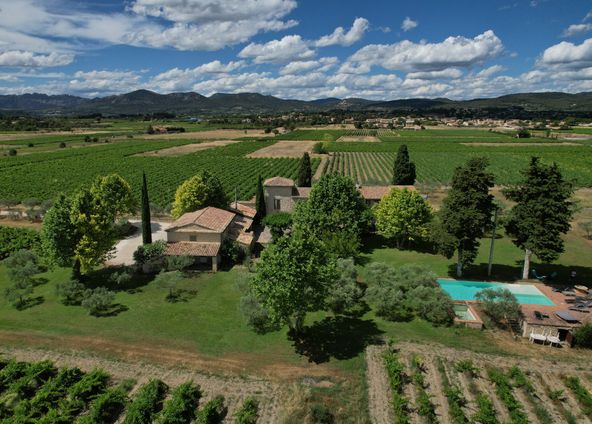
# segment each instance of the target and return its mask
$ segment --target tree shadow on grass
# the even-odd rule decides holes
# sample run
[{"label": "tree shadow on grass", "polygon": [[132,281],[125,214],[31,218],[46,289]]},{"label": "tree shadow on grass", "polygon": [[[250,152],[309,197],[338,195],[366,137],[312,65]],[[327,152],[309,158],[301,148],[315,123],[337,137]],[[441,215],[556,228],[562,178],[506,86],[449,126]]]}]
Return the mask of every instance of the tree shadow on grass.
[{"label": "tree shadow on grass", "polygon": [[177,289],[173,296],[168,295],[166,299],[168,301],[172,303],[178,303],[182,302],[185,303],[197,296],[197,290],[179,289]]},{"label": "tree shadow on grass", "polygon": [[[550,284],[565,285],[584,283],[592,280],[592,267],[576,266],[568,266],[560,264],[544,264],[532,263],[530,269],[535,269],[539,275],[549,276],[556,272],[555,278],[544,281]],[[462,278],[474,280],[493,281],[517,281],[522,280],[522,261],[517,261],[514,265],[498,264],[494,263],[492,267],[492,274],[489,278],[487,274],[488,263],[473,264],[465,267]],[[456,278],[456,263],[448,265],[448,275],[453,278]],[[570,277],[572,271],[576,271],[576,278],[573,282]],[[534,279],[531,273],[528,279]]]},{"label": "tree shadow on grass", "polygon": [[46,299],[42,296],[37,296],[35,297],[29,297],[23,300],[24,301],[15,308],[19,311],[22,311],[39,305],[43,303]]},{"label": "tree shadow on grass", "polygon": [[82,281],[87,288],[91,288],[104,287],[112,291],[118,292],[125,291],[131,293],[138,292],[156,277],[152,274],[132,273],[130,280],[122,284],[119,284],[111,278],[115,274],[123,272],[130,269],[123,266],[120,267],[109,267],[96,270],[89,274],[83,277]]},{"label": "tree shadow on grass", "polygon": [[389,240],[378,234],[371,234],[366,236],[360,250],[361,255],[358,255],[355,259],[356,264],[361,265],[366,265],[372,261],[369,257],[376,249],[395,249],[401,251],[405,251],[428,254],[435,255],[436,251],[435,247],[432,242],[422,241],[411,242],[399,247],[392,241]]},{"label": "tree shadow on grass", "polygon": [[297,353],[307,357],[309,362],[320,363],[328,362],[331,358],[343,360],[355,357],[361,353],[369,344],[378,343],[383,332],[379,330],[374,321],[342,316],[328,317],[304,328],[300,334],[289,336]]},{"label": "tree shadow on grass", "polygon": [[95,313],[94,316],[102,318],[107,317],[113,317],[118,315],[123,312],[124,312],[130,309],[126,306],[122,304],[117,303],[110,306],[109,309]]}]

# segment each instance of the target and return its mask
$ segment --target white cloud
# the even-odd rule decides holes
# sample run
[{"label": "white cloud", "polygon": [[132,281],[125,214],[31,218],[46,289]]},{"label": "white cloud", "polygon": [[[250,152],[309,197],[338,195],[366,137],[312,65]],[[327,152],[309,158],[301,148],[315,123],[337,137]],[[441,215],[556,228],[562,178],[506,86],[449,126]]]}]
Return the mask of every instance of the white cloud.
[{"label": "white cloud", "polygon": [[418,72],[408,73],[406,78],[415,79],[429,80],[440,79],[456,79],[462,77],[463,73],[460,69],[456,68],[448,68],[442,70],[436,71]]},{"label": "white cloud", "polygon": [[584,18],[583,20],[586,21],[589,19],[592,19],[592,10],[590,10]]},{"label": "white cloud", "polygon": [[30,51],[12,50],[0,52],[0,66],[11,67],[46,67],[63,66],[72,63],[74,56],[71,54],[62,54],[54,52],[46,55],[44,54],[36,54]]},{"label": "white cloud", "polygon": [[192,68],[182,69],[174,68],[154,76],[150,81],[148,85],[152,88],[156,88],[163,92],[170,92],[191,90],[194,84],[200,79],[208,75],[220,75],[232,72],[241,68],[246,64],[242,61],[234,61],[224,64],[217,60]]},{"label": "white cloud", "polygon": [[367,19],[363,18],[356,18],[349,31],[346,32],[343,27],[337,27],[332,34],[323,36],[315,42],[315,47],[324,47],[333,45],[350,46],[363,38],[364,34],[369,28],[369,23]]},{"label": "white cloud", "polygon": [[543,65],[560,66],[570,68],[582,68],[592,66],[592,38],[585,40],[581,45],[576,45],[572,43],[564,41],[548,48],[544,51],[539,61],[539,65]]},{"label": "white cloud", "polygon": [[406,32],[411,30],[417,27],[418,26],[418,22],[411,19],[410,17],[406,17],[403,21],[401,25],[401,29]]},{"label": "white cloud", "polygon": [[326,57],[318,60],[308,61],[301,61],[291,62],[280,69],[280,75],[296,74],[314,69],[318,72],[325,72],[335,66],[338,62],[338,57]]},{"label": "white cloud", "polygon": [[501,65],[493,65],[489,67],[484,69],[476,74],[480,77],[489,77],[497,73],[503,72],[507,69]]},{"label": "white cloud", "polygon": [[141,88],[141,75],[131,71],[94,70],[86,72],[81,71],[75,72],[73,79],[68,81],[64,92],[72,93],[89,97],[117,94],[132,91]]},{"label": "white cloud", "polygon": [[295,61],[307,60],[315,56],[315,51],[311,50],[306,42],[298,35],[288,35],[279,40],[273,40],[263,44],[252,43],[246,46],[238,55],[239,57],[252,59],[254,63],[260,64],[263,63],[285,63]]},{"label": "white cloud", "polygon": [[453,67],[469,67],[494,58],[501,54],[504,50],[502,41],[490,30],[471,39],[462,36],[450,37],[439,43],[416,43],[406,40],[391,45],[377,44],[365,46],[350,57],[342,70],[357,73],[368,72],[372,66],[380,66],[389,70],[399,70],[408,72],[431,71],[437,71]]},{"label": "white cloud", "polygon": [[571,37],[583,34],[592,30],[592,24],[588,23],[589,24],[583,23],[581,24],[573,24],[563,31],[562,36],[565,37]]}]

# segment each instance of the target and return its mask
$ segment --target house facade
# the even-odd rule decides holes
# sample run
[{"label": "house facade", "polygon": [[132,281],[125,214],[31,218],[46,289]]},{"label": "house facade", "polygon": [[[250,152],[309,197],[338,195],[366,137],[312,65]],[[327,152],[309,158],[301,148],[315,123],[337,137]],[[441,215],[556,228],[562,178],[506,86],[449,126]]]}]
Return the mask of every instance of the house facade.
[{"label": "house facade", "polygon": [[174,222],[167,230],[167,245],[166,254],[173,256],[190,256],[195,258],[199,264],[211,264],[212,271],[217,271],[220,261],[220,251],[224,242],[234,240],[246,248],[250,249],[253,242],[253,234],[250,232],[253,220],[247,216],[235,212],[213,207],[208,207],[194,212],[186,213]]}]

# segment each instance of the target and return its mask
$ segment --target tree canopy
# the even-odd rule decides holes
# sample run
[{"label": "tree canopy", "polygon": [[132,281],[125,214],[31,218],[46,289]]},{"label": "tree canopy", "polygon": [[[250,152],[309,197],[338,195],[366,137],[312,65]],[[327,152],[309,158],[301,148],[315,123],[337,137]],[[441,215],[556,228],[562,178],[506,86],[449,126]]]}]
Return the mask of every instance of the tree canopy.
[{"label": "tree canopy", "polygon": [[373,208],[373,212],[375,219],[377,232],[388,239],[394,240],[399,248],[406,242],[410,242],[420,240],[426,238],[428,234],[428,225],[432,218],[432,209],[417,191],[392,189],[391,192],[381,199],[379,203]]},{"label": "tree canopy", "polygon": [[494,323],[499,324],[508,325],[510,321],[518,320],[521,316],[521,308],[515,296],[507,289],[503,289],[485,289],[479,292],[475,295],[475,299],[481,302],[480,307]]},{"label": "tree canopy", "polygon": [[448,236],[443,238],[447,242],[440,251],[448,256],[453,252],[450,248],[452,243],[457,254],[457,276],[462,276],[464,266],[473,262],[477,255],[479,246],[479,239],[483,237],[487,228],[491,223],[491,219],[494,208],[493,196],[489,193],[489,189],[494,186],[494,175],[487,171],[488,162],[487,158],[472,158],[466,164],[455,169],[452,180],[452,185],[443,203],[439,218],[443,230]]},{"label": "tree canopy", "polygon": [[340,257],[350,257],[356,254],[362,234],[368,227],[371,217],[367,206],[352,180],[348,177],[335,174],[326,174],[312,187],[308,201],[297,204],[296,210],[293,216],[295,227],[308,231],[322,240],[331,245],[331,249]]},{"label": "tree canopy", "polygon": [[308,152],[305,152],[302,157],[300,164],[297,183],[297,187],[310,187],[312,183],[312,170],[310,158]]},{"label": "tree canopy", "polygon": [[152,233],[151,224],[150,207],[148,190],[146,176],[143,172],[142,186],[141,197],[141,209],[142,231],[142,236],[143,244],[148,244],[152,243]]},{"label": "tree canopy", "polygon": [[516,203],[507,216],[505,225],[506,231],[513,239],[513,243],[525,252],[525,258],[523,272],[523,279],[529,278],[530,258],[533,252],[543,262],[555,261],[564,250],[564,242],[562,235],[568,233],[573,213],[573,184],[565,180],[556,164],[548,165],[541,164],[538,157],[532,157],[528,167],[522,172],[523,180],[517,185],[504,190],[505,197]]},{"label": "tree canopy", "polygon": [[298,231],[288,236],[283,237],[263,251],[255,277],[250,281],[251,291],[267,312],[271,322],[282,325],[287,324],[291,330],[297,332],[301,330],[307,313],[325,309],[325,302],[331,286],[337,277],[336,263],[321,241],[313,236],[302,231]]},{"label": "tree canopy", "polygon": [[200,173],[183,182],[177,189],[174,202],[171,211],[174,218],[178,218],[182,215],[188,212],[192,212],[209,206],[222,208],[226,208],[229,202],[221,182],[216,176],[207,171],[201,171]]},{"label": "tree canopy", "polygon": [[259,176],[257,185],[255,205],[256,211],[255,221],[259,223],[263,220],[267,213],[266,208],[265,193],[264,195],[263,180],[260,174]]},{"label": "tree canopy", "polygon": [[402,144],[398,150],[393,169],[393,179],[392,181],[394,185],[411,185],[415,184],[416,176],[416,166],[410,159],[407,144]]}]

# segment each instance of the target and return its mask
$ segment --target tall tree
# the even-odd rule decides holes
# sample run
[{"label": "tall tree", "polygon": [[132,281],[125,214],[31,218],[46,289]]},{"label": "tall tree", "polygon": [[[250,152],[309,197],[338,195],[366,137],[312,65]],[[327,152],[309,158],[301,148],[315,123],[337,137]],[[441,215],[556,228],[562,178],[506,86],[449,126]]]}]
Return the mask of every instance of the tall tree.
[{"label": "tall tree", "polygon": [[392,181],[394,185],[411,185],[415,184],[416,176],[416,166],[410,159],[408,149],[406,144],[402,144],[398,150],[393,169],[393,179]]},{"label": "tall tree", "polygon": [[142,232],[143,244],[148,244],[152,243],[152,237],[151,220],[149,198],[146,176],[143,171],[143,180],[141,196]]},{"label": "tall tree", "polygon": [[300,165],[297,184],[298,187],[310,187],[312,183],[312,170],[310,158],[308,152],[305,152],[302,157],[301,162],[300,160]]},{"label": "tall tree", "polygon": [[269,318],[273,324],[288,325],[293,332],[297,333],[301,331],[307,313],[326,309],[326,300],[333,283],[337,278],[336,263],[322,242],[311,235],[298,231],[288,236],[283,237],[263,251],[256,275],[250,282],[251,288],[261,305],[268,313]]},{"label": "tall tree", "polygon": [[429,205],[418,192],[405,189],[404,190],[392,189],[390,193],[383,197],[381,200],[373,209],[378,233],[387,238],[395,240],[397,247],[401,247],[405,242],[421,240],[427,237],[428,233],[428,225],[432,218],[432,210]]},{"label": "tall tree", "polygon": [[72,199],[60,194],[51,208],[47,212],[44,217],[43,224],[43,228],[41,232],[42,244],[45,255],[52,263],[59,266],[68,267],[73,265],[73,259],[76,246],[80,238],[79,232],[71,219]]},{"label": "tall tree", "polygon": [[574,210],[572,198],[574,190],[572,183],[564,179],[556,163],[548,166],[540,163],[539,158],[533,156],[527,169],[522,172],[524,180],[516,186],[507,189],[503,192],[507,198],[516,203],[509,213],[505,225],[507,233],[514,238],[513,243],[525,252],[522,278],[526,279],[529,277],[531,257],[533,253],[541,260],[545,262],[551,262],[557,259],[564,250],[564,242],[561,236],[569,231]]},{"label": "tall tree", "polygon": [[440,212],[440,221],[444,232],[448,234],[446,246],[454,245],[454,251],[447,249],[441,251],[448,256],[455,251],[457,252],[457,277],[462,276],[464,266],[473,262],[477,255],[479,246],[479,239],[483,237],[486,230],[491,224],[491,219],[494,208],[493,196],[489,193],[489,189],[494,186],[494,175],[487,171],[488,162],[487,158],[472,158],[466,164],[455,169],[452,180],[452,186],[443,202],[443,206]]},{"label": "tall tree", "polygon": [[262,222],[263,219],[266,215],[266,204],[262,178],[259,174],[256,192],[256,204],[255,202],[256,210],[256,214],[255,221],[258,223]]},{"label": "tall tree", "polygon": [[303,229],[310,232],[328,244],[339,257],[350,257],[356,254],[362,234],[368,227],[371,216],[368,208],[364,200],[361,196],[353,181],[348,177],[335,174],[326,174],[312,187],[308,201],[299,203],[293,216],[295,227]]},{"label": "tall tree", "polygon": [[178,218],[185,213],[190,212],[210,206],[224,208],[228,206],[228,199],[226,195],[221,182],[216,176],[207,171],[202,171],[197,175],[183,182],[177,189],[172,209],[172,214],[174,218]]}]

